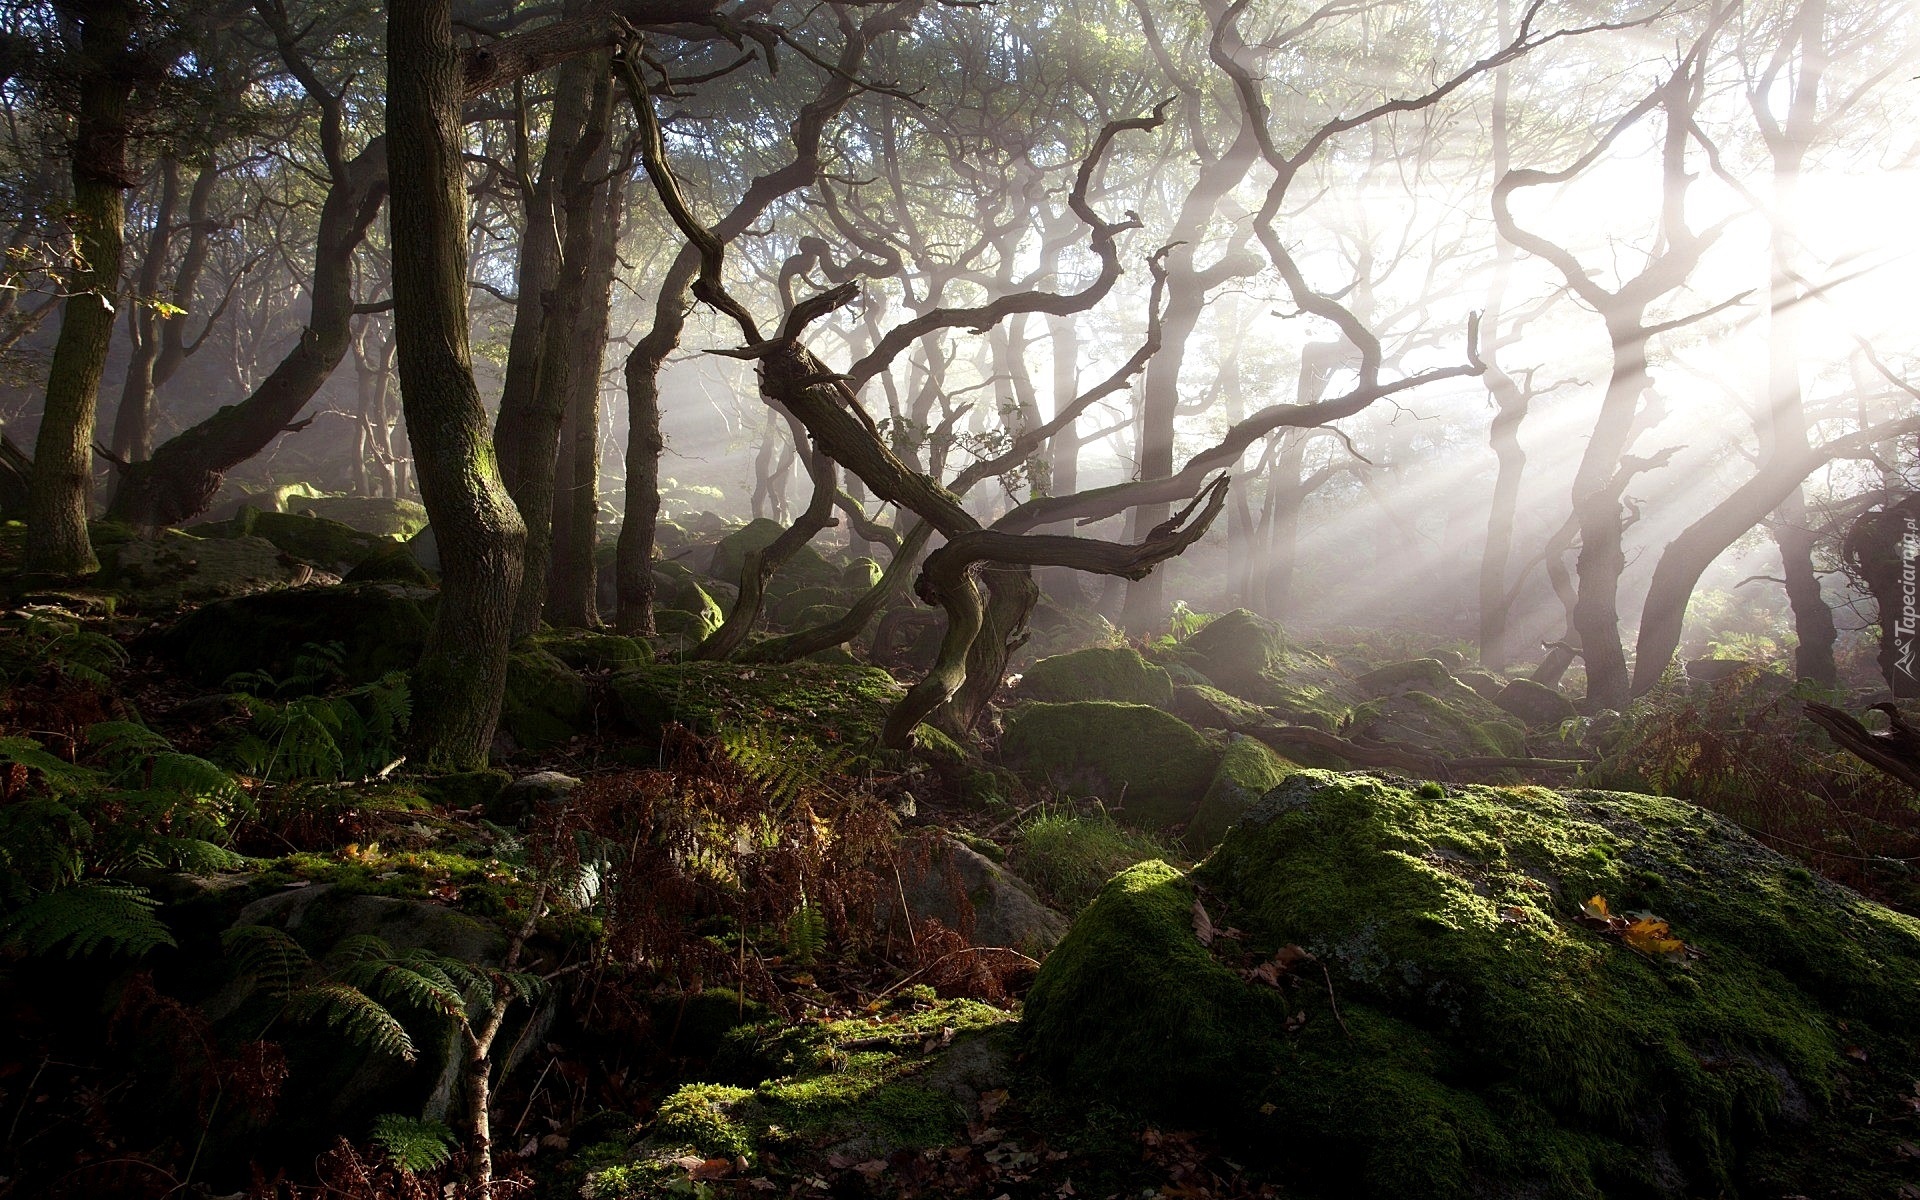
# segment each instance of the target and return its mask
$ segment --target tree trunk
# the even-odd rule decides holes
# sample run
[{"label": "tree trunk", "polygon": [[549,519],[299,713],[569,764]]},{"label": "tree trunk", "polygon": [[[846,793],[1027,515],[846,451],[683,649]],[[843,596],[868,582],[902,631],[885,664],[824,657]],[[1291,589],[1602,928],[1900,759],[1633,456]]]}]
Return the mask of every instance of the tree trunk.
[{"label": "tree trunk", "polygon": [[131,348],[109,448],[123,462],[145,460],[152,452],[153,419],[152,408],[155,386],[155,367],[160,348],[159,328],[163,319],[151,302],[158,298],[162,275],[169,255],[179,195],[179,164],[170,158],[160,165],[160,190],[154,207],[153,224],[132,302],[127,307],[127,329]]},{"label": "tree trunk", "polygon": [[393,251],[394,318],[403,406],[423,499],[435,532],[442,565],[441,594],[421,662],[415,672],[412,740],[421,765],[466,768],[485,763],[502,700],[514,598],[519,583],[525,528],[498,474],[486,412],[474,383],[469,346],[464,140],[460,117],[462,59],[451,39],[451,0],[412,0],[389,9],[387,131],[392,151],[390,241]]},{"label": "tree trunk", "polygon": [[71,230],[79,253],[62,310],[62,323],[51,361],[42,420],[36,440],[28,499],[23,569],[29,572],[77,576],[99,569],[88,538],[92,450],[99,385],[112,338],[124,238],[124,190],[133,184],[126,158],[130,106],[134,77],[130,58],[135,6],[127,0],[99,0],[93,3],[62,3],[59,12],[78,32],[75,85],[79,104],[71,162],[73,186]]},{"label": "tree trunk", "polygon": [[512,623],[515,640],[537,631],[546,597],[552,545],[556,457],[561,428],[570,398],[577,324],[591,319],[588,309],[595,245],[604,230],[595,217],[606,188],[612,92],[607,56],[599,54],[569,62],[560,72],[549,143],[540,182],[551,189],[545,204],[530,202],[526,221],[530,233],[536,225],[545,226],[538,240],[545,242],[556,224],[560,230],[557,256],[545,250],[524,265],[520,297],[524,305],[529,288],[548,291],[533,309],[517,314],[513,338],[522,340],[523,326],[531,324],[539,342],[535,363],[523,366],[514,389],[503,394],[495,435],[502,477],[527,528],[522,575]]}]

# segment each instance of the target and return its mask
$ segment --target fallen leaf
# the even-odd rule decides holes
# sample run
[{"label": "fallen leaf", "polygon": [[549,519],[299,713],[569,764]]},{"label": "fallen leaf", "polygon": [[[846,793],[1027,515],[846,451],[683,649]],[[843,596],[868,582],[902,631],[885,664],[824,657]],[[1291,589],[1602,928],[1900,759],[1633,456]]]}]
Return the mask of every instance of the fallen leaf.
[{"label": "fallen leaf", "polygon": [[980,1115],[983,1121],[989,1120],[1007,1099],[1009,1092],[1005,1089],[995,1089],[981,1094],[979,1098]]},{"label": "fallen leaf", "polygon": [[1266,1102],[1261,1105],[1258,1111],[1263,1115],[1270,1116],[1277,1111],[1277,1106],[1271,1102]]},{"label": "fallen leaf", "polygon": [[1610,915],[1606,900],[1602,895],[1596,894],[1582,904],[1583,914],[1590,918],[1601,920],[1607,920]]},{"label": "fallen leaf", "polygon": [[1298,963],[1315,960],[1312,954],[1296,944],[1288,944],[1277,950],[1272,961],[1282,971],[1290,970]]},{"label": "fallen leaf", "polygon": [[1668,922],[1654,917],[1643,916],[1633,921],[1623,933],[1623,939],[1629,947],[1649,956],[1664,957],[1684,957],[1687,947],[1684,941],[1672,936]]},{"label": "fallen leaf", "polygon": [[734,1162],[721,1156],[704,1160],[689,1170],[690,1178],[698,1181],[722,1179],[734,1172]]},{"label": "fallen leaf", "polygon": [[1216,935],[1215,927],[1201,900],[1196,897],[1192,909],[1192,926],[1197,939],[1204,948],[1212,945]]},{"label": "fallen leaf", "polygon": [[1528,910],[1522,907],[1510,905],[1502,907],[1499,911],[1500,918],[1504,921],[1516,923],[1526,923],[1528,919]]},{"label": "fallen leaf", "polygon": [[869,1180],[874,1180],[888,1170],[888,1163],[883,1159],[876,1158],[855,1164],[853,1169],[864,1176]]},{"label": "fallen leaf", "polygon": [[1844,1052],[1847,1057],[1863,1063],[1868,1060],[1868,1053],[1864,1048],[1857,1046],[1848,1046]]}]

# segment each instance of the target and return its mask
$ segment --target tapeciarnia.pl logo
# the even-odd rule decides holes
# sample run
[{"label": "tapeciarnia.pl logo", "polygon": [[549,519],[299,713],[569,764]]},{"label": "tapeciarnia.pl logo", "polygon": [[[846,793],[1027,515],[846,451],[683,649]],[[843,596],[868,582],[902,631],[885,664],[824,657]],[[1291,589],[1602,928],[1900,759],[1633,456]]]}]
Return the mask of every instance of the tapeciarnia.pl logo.
[{"label": "tapeciarnia.pl logo", "polygon": [[1916,678],[1917,657],[1916,632],[1920,632],[1920,520],[1908,515],[1904,521],[1904,532],[1900,542],[1901,573],[1900,578],[1900,612],[1894,624],[1896,669],[1911,680]]}]

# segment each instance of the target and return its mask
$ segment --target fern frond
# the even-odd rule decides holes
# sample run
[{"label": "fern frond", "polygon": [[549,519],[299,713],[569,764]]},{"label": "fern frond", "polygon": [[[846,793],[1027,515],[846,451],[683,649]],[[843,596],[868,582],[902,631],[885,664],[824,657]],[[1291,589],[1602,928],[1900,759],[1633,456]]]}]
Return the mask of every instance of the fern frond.
[{"label": "fern frond", "polygon": [[341,939],[325,954],[325,966],[330,970],[341,970],[356,964],[386,962],[394,957],[394,952],[390,944],[378,936],[369,934],[354,934]]},{"label": "fern frond", "polygon": [[65,943],[69,959],[103,949],[139,957],[159,947],[177,944],[155,911],[158,902],[144,889],[114,881],[84,880],[65,887],[37,894],[0,923],[0,941],[15,943],[30,954],[45,954]]},{"label": "fern frond", "polygon": [[277,999],[284,999],[294,991],[298,982],[313,965],[311,957],[297,941],[280,929],[262,925],[241,925],[228,929],[221,937],[223,950],[233,961],[239,976],[252,980],[255,988]]},{"label": "fern frond", "polygon": [[0,737],[0,763],[18,764],[40,774],[49,789],[65,795],[100,786],[102,782],[98,772],[65,761],[48,752],[41,744],[29,737]]},{"label": "fern frond", "polygon": [[171,749],[171,744],[160,734],[137,722],[116,720],[95,723],[86,730],[87,743],[110,757],[117,758],[135,757]]},{"label": "fern frond", "polygon": [[452,1130],[442,1122],[417,1119],[398,1114],[383,1114],[375,1119],[370,1141],[383,1152],[396,1167],[409,1172],[431,1171],[442,1167],[450,1160],[455,1138]]},{"label": "fern frond", "polygon": [[790,915],[786,923],[785,937],[789,958],[804,966],[812,963],[826,946],[827,924],[823,913],[803,899],[801,904]]},{"label": "fern frond", "polygon": [[298,1021],[320,1021],[354,1044],[412,1062],[416,1057],[415,1048],[405,1028],[389,1009],[357,988],[343,983],[329,982],[301,987],[287,997],[289,1016]]}]

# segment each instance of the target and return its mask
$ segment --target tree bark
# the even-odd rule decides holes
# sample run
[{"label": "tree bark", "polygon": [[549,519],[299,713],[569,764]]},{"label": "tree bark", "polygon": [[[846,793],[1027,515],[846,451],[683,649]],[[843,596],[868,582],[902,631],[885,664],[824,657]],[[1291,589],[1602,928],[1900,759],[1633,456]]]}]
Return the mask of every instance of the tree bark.
[{"label": "tree bark", "polygon": [[60,15],[76,32],[74,67],[78,101],[71,165],[73,187],[71,229],[78,251],[50,367],[42,420],[36,439],[28,498],[23,570],[36,573],[79,575],[99,569],[88,538],[93,440],[99,387],[115,324],[124,235],[124,191],[134,183],[126,160],[132,94],[136,78],[132,61],[135,5],[126,0],[69,0],[59,5]]},{"label": "tree bark", "polygon": [[443,569],[440,598],[421,661],[415,672],[412,741],[422,765],[467,768],[485,763],[502,700],[511,623],[526,530],[498,474],[487,416],[473,378],[469,345],[464,140],[460,117],[462,59],[451,38],[451,0],[410,0],[389,8],[387,134],[392,149],[390,243],[393,248],[394,317],[402,401],[422,496],[435,532]]}]

